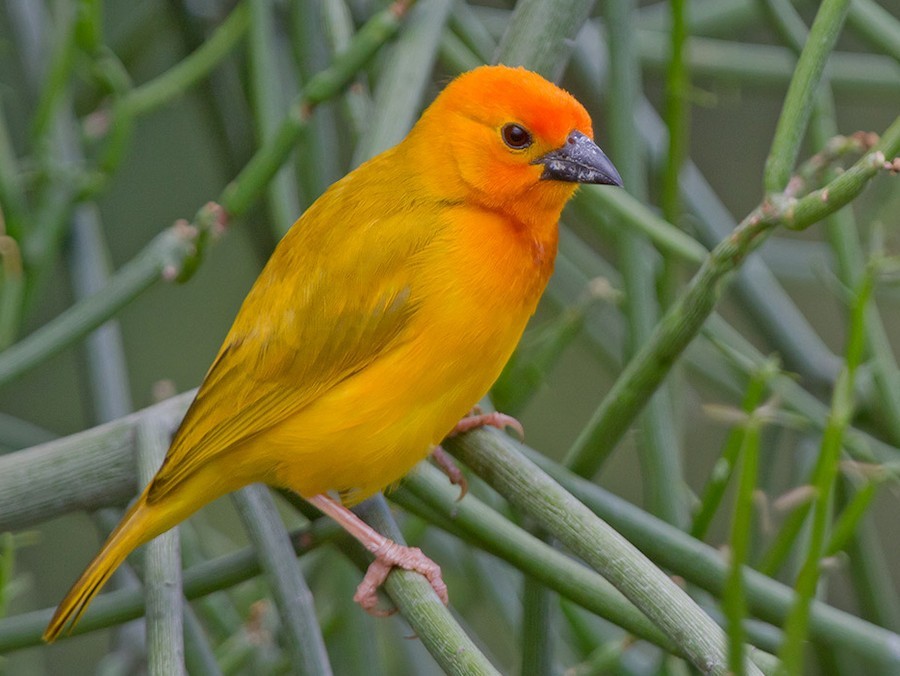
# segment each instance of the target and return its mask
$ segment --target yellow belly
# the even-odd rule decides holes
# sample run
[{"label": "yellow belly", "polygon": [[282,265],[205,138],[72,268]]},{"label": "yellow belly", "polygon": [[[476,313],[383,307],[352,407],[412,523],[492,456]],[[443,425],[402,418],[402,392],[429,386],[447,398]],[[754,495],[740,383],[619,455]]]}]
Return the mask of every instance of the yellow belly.
[{"label": "yellow belly", "polygon": [[[489,247],[465,241],[452,242],[440,249],[451,254],[433,262],[420,283],[421,305],[399,344],[358,373],[331,389],[302,411],[251,442],[261,454],[274,452],[276,459],[273,482],[309,496],[332,490],[350,492],[349,502],[361,500],[399,480],[454,428],[455,424],[488,392],[514,349],[537,302],[550,270],[535,265],[531,243],[523,242],[500,220],[488,214],[479,233],[489,236]],[[475,229],[467,228],[461,235],[466,237]]]}]

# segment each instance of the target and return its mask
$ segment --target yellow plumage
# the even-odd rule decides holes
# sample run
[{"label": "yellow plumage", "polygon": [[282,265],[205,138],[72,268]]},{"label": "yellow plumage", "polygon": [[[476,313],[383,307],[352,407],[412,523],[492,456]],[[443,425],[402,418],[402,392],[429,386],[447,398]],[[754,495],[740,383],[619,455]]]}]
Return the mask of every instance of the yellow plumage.
[{"label": "yellow plumage", "polygon": [[[307,498],[338,490],[352,504],[398,480],[446,436],[494,382],[514,348],[553,269],[559,214],[577,185],[544,159],[573,143],[572,131],[589,138],[592,129],[586,112],[571,96],[534,74],[518,69],[485,66],[457,79],[437,98],[405,140],[338,181],[300,218],[282,240],[244,302],[173,441],[162,468],[59,607],[44,636],[52,641],[70,620],[76,620],[107,577],[132,549],[170,528],[213,499],[252,482],[262,481],[292,489]],[[510,124],[527,133],[528,146],[517,148],[520,136]]]}]

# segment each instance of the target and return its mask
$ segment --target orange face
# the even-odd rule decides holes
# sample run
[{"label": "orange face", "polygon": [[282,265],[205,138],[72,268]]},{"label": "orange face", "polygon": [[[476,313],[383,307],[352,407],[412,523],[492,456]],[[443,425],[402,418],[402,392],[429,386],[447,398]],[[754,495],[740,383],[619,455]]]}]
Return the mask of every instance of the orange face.
[{"label": "orange face", "polygon": [[429,166],[435,168],[443,189],[454,186],[452,192],[491,208],[508,207],[512,204],[541,211],[560,210],[580,182],[621,184],[620,180],[605,155],[593,144],[591,119],[583,106],[571,95],[538,75],[524,69],[499,66],[484,66],[462,75],[448,85],[422,117],[411,135],[414,147],[429,152]]}]

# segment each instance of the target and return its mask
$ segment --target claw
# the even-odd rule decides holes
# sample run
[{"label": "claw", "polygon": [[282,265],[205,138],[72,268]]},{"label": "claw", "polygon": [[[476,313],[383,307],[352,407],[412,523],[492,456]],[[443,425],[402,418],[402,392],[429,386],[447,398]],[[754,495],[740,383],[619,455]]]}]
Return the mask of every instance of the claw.
[{"label": "claw", "polygon": [[521,441],[524,441],[524,429],[520,422],[511,416],[499,412],[483,413],[478,412],[477,407],[473,413],[460,420],[447,437],[452,437],[479,427],[487,426],[491,426],[502,430],[508,428],[514,430]]},{"label": "claw", "polygon": [[419,548],[400,545],[387,539],[374,553],[375,559],[370,565],[354,596],[354,601],[371,614],[380,617],[392,615],[396,610],[381,610],[377,608],[377,589],[382,585],[393,568],[398,567],[419,573],[427,579],[435,592],[446,606],[449,602],[447,587],[441,576],[441,568],[421,552]]},{"label": "claw", "polygon": [[436,464],[447,476],[452,484],[460,487],[460,493],[456,500],[458,503],[468,493],[468,484],[466,479],[462,472],[456,464],[453,459],[440,445],[434,447],[432,453],[432,457]]}]

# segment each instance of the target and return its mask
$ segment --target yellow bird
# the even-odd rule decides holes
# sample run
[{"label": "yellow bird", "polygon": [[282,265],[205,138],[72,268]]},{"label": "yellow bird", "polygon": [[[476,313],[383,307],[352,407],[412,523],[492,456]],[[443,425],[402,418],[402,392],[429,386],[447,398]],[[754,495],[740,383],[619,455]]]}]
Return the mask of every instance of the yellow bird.
[{"label": "yellow bird", "polygon": [[302,215],[278,245],[243,304],[178,431],[160,469],[59,606],[43,637],[52,642],[68,624],[74,625],[111,574],[132,550],[172,527],[212,500],[256,481],[292,489],[340,523],[377,556],[355,596],[366,608],[374,606],[375,590],[394,565],[424,573],[446,603],[446,592],[438,567],[415,548],[401,547],[375,532],[346,508],[397,481],[444,439],[491,387],[519,340],[553,270],[561,211],[579,183],[622,184],[614,166],[593,142],[590,116],[571,95],[534,73],[518,68],[483,66],[456,78],[441,92],[404,140],[337,181]]}]

